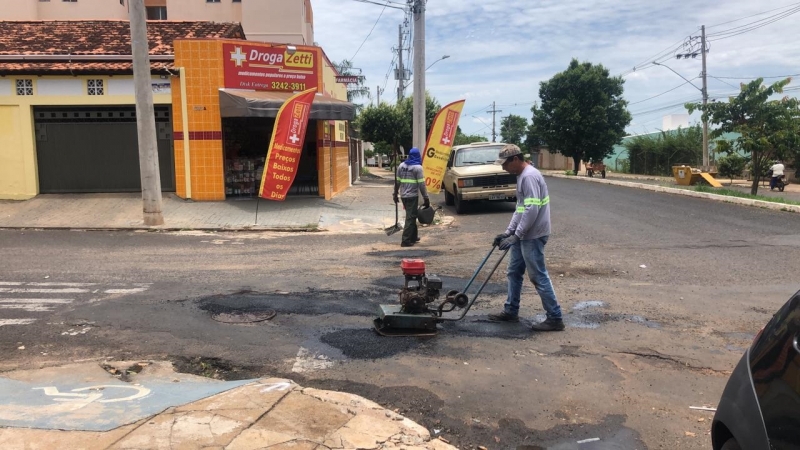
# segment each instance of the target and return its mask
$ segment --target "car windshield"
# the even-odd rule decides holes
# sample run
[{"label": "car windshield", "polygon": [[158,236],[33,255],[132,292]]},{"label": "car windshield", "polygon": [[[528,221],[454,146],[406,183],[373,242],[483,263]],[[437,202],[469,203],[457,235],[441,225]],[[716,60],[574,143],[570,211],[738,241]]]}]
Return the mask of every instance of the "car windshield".
[{"label": "car windshield", "polygon": [[454,166],[458,167],[474,165],[478,165],[493,164],[498,158],[502,146],[487,146],[489,147],[466,148],[458,150],[455,157]]}]

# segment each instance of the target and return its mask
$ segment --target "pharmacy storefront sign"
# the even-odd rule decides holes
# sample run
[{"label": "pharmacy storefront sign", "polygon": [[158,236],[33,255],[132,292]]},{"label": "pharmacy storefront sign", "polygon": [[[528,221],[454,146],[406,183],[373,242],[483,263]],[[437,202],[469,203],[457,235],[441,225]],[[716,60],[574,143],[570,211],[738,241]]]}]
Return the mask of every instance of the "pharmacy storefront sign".
[{"label": "pharmacy storefront sign", "polygon": [[293,46],[262,44],[236,44],[224,43],[223,48],[223,59],[224,81],[226,88],[255,90],[260,91],[280,91],[284,92],[303,91],[310,89],[318,89],[320,85],[320,74],[318,65],[319,57],[317,48],[298,46]]}]

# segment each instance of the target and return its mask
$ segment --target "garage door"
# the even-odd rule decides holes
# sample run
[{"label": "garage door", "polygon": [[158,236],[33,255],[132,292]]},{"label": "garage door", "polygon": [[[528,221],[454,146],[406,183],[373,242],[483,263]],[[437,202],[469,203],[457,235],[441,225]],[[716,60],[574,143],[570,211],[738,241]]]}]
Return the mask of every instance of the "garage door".
[{"label": "garage door", "polygon": [[[36,107],[34,110],[40,193],[137,192],[141,192],[136,114],[134,106],[109,107]],[[162,191],[175,191],[171,113],[171,106],[156,106],[155,111],[160,172]]]}]

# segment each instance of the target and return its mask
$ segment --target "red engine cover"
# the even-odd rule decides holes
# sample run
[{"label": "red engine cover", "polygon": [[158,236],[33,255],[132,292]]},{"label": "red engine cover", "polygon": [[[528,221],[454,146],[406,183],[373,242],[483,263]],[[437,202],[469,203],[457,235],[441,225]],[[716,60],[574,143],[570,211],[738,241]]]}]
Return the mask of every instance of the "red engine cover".
[{"label": "red engine cover", "polygon": [[405,276],[406,275],[425,275],[425,264],[424,260],[420,259],[402,259],[401,264],[401,268]]}]

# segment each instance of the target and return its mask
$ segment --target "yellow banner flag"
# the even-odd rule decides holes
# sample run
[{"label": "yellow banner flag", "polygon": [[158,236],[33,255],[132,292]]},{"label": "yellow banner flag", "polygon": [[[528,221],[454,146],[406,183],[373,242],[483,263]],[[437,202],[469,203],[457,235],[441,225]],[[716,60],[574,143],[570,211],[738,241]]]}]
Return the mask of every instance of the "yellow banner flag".
[{"label": "yellow banner flag", "polygon": [[425,179],[426,188],[430,194],[436,194],[440,192],[443,177],[453,144],[460,116],[466,100],[459,100],[443,107],[436,115],[433,121],[426,145],[426,149],[422,154],[423,159],[422,163]]}]

